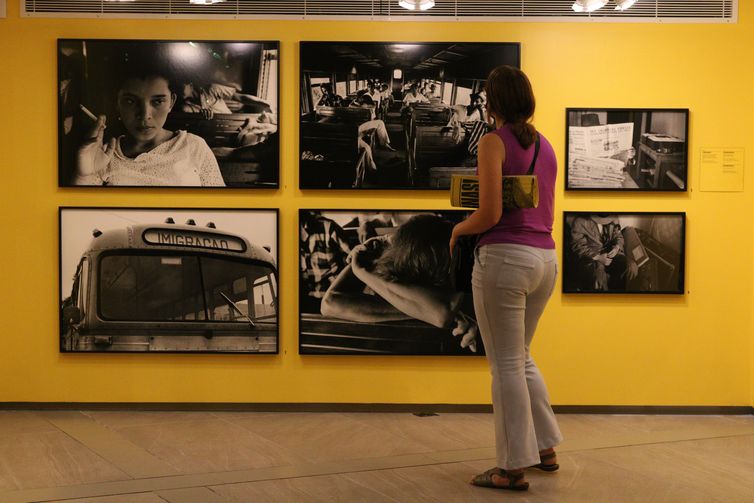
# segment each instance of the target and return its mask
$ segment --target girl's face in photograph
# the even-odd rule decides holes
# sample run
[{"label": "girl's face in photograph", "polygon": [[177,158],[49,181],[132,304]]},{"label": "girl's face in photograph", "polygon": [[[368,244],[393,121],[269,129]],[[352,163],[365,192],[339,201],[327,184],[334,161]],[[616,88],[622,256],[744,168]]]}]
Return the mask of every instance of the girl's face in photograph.
[{"label": "girl's face in photograph", "polygon": [[122,123],[132,137],[139,142],[147,142],[152,141],[161,133],[167,117],[175,102],[175,95],[170,91],[167,80],[162,77],[148,77],[144,79],[132,78],[124,82],[119,91],[117,104]]}]

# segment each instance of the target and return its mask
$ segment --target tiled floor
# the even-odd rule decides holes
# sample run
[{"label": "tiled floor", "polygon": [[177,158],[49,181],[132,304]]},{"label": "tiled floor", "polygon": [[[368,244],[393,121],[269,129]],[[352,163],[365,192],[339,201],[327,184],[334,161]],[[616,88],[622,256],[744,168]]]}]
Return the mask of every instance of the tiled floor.
[{"label": "tiled floor", "polygon": [[491,414],[444,414],[422,417],[404,413],[85,412],[0,411],[0,502],[62,501],[84,503],[360,502],[472,502],[501,501],[641,503],[754,502],[754,416],[664,416],[558,415],[566,440],[558,449],[561,470],[553,474],[529,470],[526,476],[532,487],[524,494],[471,487],[466,480],[493,465],[493,427]]}]

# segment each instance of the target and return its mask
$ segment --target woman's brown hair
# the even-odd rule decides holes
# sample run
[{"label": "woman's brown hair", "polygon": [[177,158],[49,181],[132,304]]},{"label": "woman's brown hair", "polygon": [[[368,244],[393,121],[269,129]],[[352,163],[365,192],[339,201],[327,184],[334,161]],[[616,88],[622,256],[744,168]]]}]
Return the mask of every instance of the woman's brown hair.
[{"label": "woman's brown hair", "polygon": [[530,82],[522,71],[512,66],[504,65],[491,70],[485,85],[489,112],[503,119],[510,127],[522,148],[527,148],[535,142],[536,136],[536,131],[533,125],[529,122],[535,112],[535,100]]}]

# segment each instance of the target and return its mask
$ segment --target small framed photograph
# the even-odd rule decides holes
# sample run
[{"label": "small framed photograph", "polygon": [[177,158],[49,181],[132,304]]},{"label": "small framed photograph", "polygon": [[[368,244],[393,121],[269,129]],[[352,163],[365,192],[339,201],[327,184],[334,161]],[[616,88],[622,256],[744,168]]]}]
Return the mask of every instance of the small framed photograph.
[{"label": "small framed photograph", "polygon": [[566,113],[566,190],[643,191],[687,191],[689,109],[567,108]]},{"label": "small framed photograph", "polygon": [[186,353],[277,353],[279,297],[278,266],[278,209],[60,207],[59,212],[60,252],[60,348],[61,352]]},{"label": "small framed photograph", "polygon": [[112,187],[198,187],[277,188],[279,183],[278,86],[279,46],[278,41],[245,41],[58,39],[58,102],[59,186]]},{"label": "small framed photograph", "polygon": [[451,174],[475,174],[478,140],[488,129],[485,83],[490,71],[501,65],[520,67],[520,44],[499,42],[488,43],[456,42],[343,42],[300,42],[300,59],[299,188],[307,189],[449,189]]},{"label": "small framed photograph", "polygon": [[564,225],[562,275],[562,293],[647,293],[684,294],[685,248],[685,212],[638,212],[634,213],[564,212]]},{"label": "small framed photograph", "polygon": [[471,293],[458,292],[451,283],[449,243],[452,227],[469,213],[457,210],[427,211],[399,211],[301,209],[299,213],[300,241],[299,354],[397,355],[447,355],[460,356],[483,355],[484,350],[475,317]]}]

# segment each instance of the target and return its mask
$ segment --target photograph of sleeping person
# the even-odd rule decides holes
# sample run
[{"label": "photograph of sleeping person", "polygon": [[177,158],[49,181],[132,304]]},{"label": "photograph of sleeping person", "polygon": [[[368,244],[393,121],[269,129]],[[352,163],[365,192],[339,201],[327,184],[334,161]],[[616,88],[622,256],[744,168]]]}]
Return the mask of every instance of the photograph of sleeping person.
[{"label": "photograph of sleeping person", "polygon": [[485,112],[486,97],[483,86],[490,71],[500,65],[520,66],[520,45],[516,43],[398,43],[376,42],[300,42],[300,104],[299,183],[301,189],[449,189],[451,174],[475,174],[476,147],[481,136],[491,128]]},{"label": "photograph of sleeping person", "polygon": [[475,318],[471,294],[456,291],[451,280],[451,258],[448,244],[453,226],[464,218],[465,211],[422,211],[322,210],[300,209],[299,214],[300,241],[299,332],[299,354],[476,355],[483,355],[484,351]]},{"label": "photograph of sleeping person", "polygon": [[566,113],[568,130],[566,188],[570,190],[608,190],[685,191],[687,186],[687,159],[688,109],[579,109],[569,108]]},{"label": "photograph of sleeping person", "polygon": [[685,229],[685,213],[596,213],[564,212],[563,277],[563,293],[684,293]]},{"label": "photograph of sleeping person", "polygon": [[58,44],[59,105],[59,186],[202,187],[277,187],[279,176],[278,103],[278,42],[103,40],[59,39]]}]

